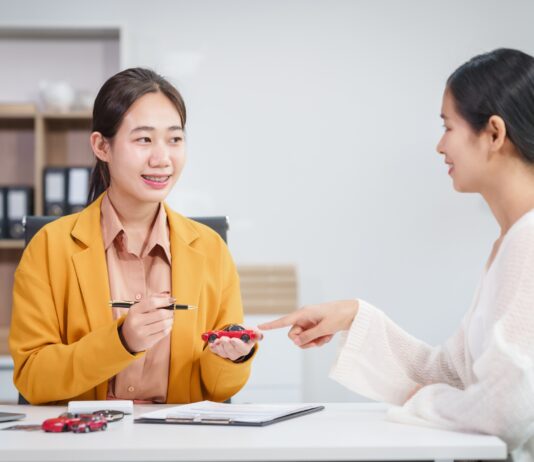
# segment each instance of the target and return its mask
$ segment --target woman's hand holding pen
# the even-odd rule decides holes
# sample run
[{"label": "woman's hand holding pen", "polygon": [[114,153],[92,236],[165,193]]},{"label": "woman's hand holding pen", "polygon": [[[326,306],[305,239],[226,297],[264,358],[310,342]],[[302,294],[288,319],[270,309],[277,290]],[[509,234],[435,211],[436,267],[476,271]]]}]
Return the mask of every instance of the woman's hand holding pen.
[{"label": "woman's hand holding pen", "polygon": [[169,334],[172,328],[174,316],[174,310],[158,309],[167,306],[175,301],[167,295],[152,295],[130,307],[124,322],[121,327],[121,334],[124,345],[130,352],[135,353],[147,350],[167,335]]},{"label": "woman's hand holding pen", "polygon": [[270,322],[265,323],[258,326],[261,330],[269,330],[292,326],[288,333],[288,337],[298,346],[302,348],[308,348],[316,346],[320,346],[330,341],[336,332],[349,329],[358,311],[359,305],[358,300],[346,300],[306,306],[290,314]]}]

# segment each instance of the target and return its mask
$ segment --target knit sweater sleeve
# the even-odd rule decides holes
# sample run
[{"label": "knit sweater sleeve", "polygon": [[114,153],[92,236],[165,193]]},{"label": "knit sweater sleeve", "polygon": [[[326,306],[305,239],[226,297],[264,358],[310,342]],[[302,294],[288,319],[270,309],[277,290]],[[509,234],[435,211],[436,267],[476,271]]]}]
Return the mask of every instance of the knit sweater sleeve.
[{"label": "knit sweater sleeve", "polygon": [[509,451],[524,445],[534,434],[534,220],[515,230],[494,263],[490,282],[492,286],[488,291],[491,295],[487,309],[486,333],[483,352],[473,363],[474,382],[463,390],[455,388],[445,383],[426,386],[418,392],[401,408],[393,408],[390,412],[390,418],[397,421],[426,423],[448,429],[492,434],[501,437],[508,445]]},{"label": "knit sweater sleeve", "polygon": [[465,321],[451,338],[443,346],[433,347],[413,337],[397,325],[381,311],[361,299],[358,313],[349,331],[342,333],[338,356],[329,376],[351,390],[372,399],[398,404],[403,404],[418,387],[426,384],[443,382],[458,388],[464,388],[460,373],[465,367],[464,349],[465,335]]},{"label": "knit sweater sleeve", "polygon": [[[521,447],[534,433],[534,219],[517,228],[510,230],[484,282],[485,305],[483,347],[482,353],[472,363],[471,377],[468,383],[461,383],[459,371],[466,365],[461,356],[468,354],[464,322],[458,333],[441,348],[432,348],[411,337],[385,317],[383,313],[365,303],[347,335],[332,373],[333,378],[352,389],[369,397],[402,405],[389,410],[389,418],[396,421],[434,426],[454,430],[492,434],[501,437],[508,445],[510,451]],[[423,386],[403,405],[418,385]]]}]

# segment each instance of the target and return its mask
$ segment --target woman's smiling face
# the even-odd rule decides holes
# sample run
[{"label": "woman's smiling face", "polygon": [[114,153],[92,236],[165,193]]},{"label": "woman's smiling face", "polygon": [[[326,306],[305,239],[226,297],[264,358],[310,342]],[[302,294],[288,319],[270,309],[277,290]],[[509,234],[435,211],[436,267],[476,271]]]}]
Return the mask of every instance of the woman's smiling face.
[{"label": "woman's smiling face", "polygon": [[134,201],[156,203],[164,200],[180,176],[185,163],[185,149],[183,127],[179,113],[171,101],[161,92],[143,94],[127,111],[116,134],[109,144],[109,154],[107,159],[111,180],[110,188],[114,195],[127,196]]},{"label": "woman's smiling face", "polygon": [[478,135],[463,117],[457,112],[453,97],[448,90],[444,91],[441,115],[444,122],[445,131],[436,148],[439,154],[444,155],[449,174],[452,178],[454,187],[458,192],[480,192],[483,187],[488,165],[488,151],[487,136],[483,130]]}]

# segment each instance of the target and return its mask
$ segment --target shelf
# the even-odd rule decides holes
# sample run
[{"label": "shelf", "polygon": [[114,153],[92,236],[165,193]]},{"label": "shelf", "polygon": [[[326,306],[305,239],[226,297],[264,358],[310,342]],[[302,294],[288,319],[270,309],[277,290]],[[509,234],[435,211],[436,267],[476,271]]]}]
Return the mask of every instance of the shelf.
[{"label": "shelf", "polygon": [[[30,185],[34,188],[33,197],[34,215],[43,215],[43,170],[47,167],[91,166],[95,162],[90,143],[90,135],[92,128],[92,108],[84,107],[82,99],[70,110],[64,112],[41,106],[38,101],[40,81],[56,82],[60,79],[67,79],[73,90],[82,92],[86,95],[96,95],[102,83],[125,66],[121,65],[122,40],[123,36],[121,27],[112,25],[99,27],[86,26],[66,27],[45,26],[27,27],[0,25],[0,43],[9,53],[4,56],[0,105],[0,186],[13,185]],[[7,353],[7,332],[11,320],[12,292],[15,272],[25,247],[23,240],[0,239],[0,356]],[[58,67],[63,71],[58,74]]]},{"label": "shelf", "polygon": [[92,128],[92,117],[90,113],[86,111],[84,112],[54,113],[44,113],[42,117],[37,119],[43,122],[43,129],[39,132],[44,137],[38,140],[38,144],[43,147],[42,158],[43,166],[62,166],[66,165],[77,166],[91,166],[94,162],[94,155],[90,143],[90,136]]},{"label": "shelf", "polygon": [[5,119],[32,119],[36,116],[37,112],[35,105],[31,103],[2,103],[0,106],[0,118]]},{"label": "shelf", "polygon": [[0,326],[0,357],[2,359],[2,363],[1,366],[7,366],[9,365],[8,358],[2,358],[4,356],[5,355],[9,355],[8,339],[9,331],[9,326]]},{"label": "shelf", "polygon": [[33,103],[0,103],[0,119],[34,119],[37,115],[47,120],[83,120],[92,119],[92,109],[67,111],[65,112],[43,111],[39,111]]},{"label": "shelf", "polygon": [[82,119],[80,120],[92,119],[92,111],[88,110],[82,111],[57,112],[41,112],[40,114],[44,119],[49,120],[65,120]]},{"label": "shelf", "polygon": [[24,240],[20,239],[0,239],[0,249],[23,249],[24,247]]},{"label": "shelf", "polygon": [[76,110],[64,112],[44,111],[39,111],[33,103],[0,103],[0,119],[32,119],[38,116],[48,120],[53,120],[92,119],[92,109],[82,110]]},{"label": "shelf", "polygon": [[237,268],[240,278],[241,292],[244,310],[247,315],[252,314],[287,314],[297,309],[298,305],[298,289],[296,269],[293,265],[239,265]]}]

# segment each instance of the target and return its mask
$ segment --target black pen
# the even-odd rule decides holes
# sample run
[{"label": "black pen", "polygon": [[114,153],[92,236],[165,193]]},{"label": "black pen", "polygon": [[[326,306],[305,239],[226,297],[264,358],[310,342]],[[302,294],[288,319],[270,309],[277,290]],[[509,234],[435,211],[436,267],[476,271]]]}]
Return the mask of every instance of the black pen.
[{"label": "black pen", "polygon": [[[164,306],[160,307],[157,309],[176,310],[192,310],[197,309],[197,306],[184,304],[171,304]],[[135,304],[140,302],[137,301],[113,300],[109,302],[110,307],[115,308],[129,308]]]}]

